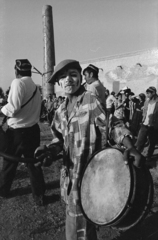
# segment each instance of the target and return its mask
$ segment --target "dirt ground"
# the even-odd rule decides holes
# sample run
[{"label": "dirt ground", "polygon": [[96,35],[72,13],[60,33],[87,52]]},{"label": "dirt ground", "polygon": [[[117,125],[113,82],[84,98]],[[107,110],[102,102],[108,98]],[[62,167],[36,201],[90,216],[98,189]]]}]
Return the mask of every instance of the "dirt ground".
[{"label": "dirt ground", "polygon": [[[44,174],[47,187],[45,205],[41,207],[35,206],[32,198],[29,178],[26,167],[23,165],[19,164],[14,182],[11,191],[11,197],[7,199],[0,198],[0,240],[64,240],[65,210],[65,206],[60,199],[59,178],[59,174],[62,161],[60,158],[59,160],[55,162],[48,168],[44,168]],[[156,154],[153,162],[149,164],[154,184],[154,202],[151,211],[141,225],[132,229],[122,232],[116,229],[102,226],[97,230],[98,240],[158,240],[158,163],[157,158]],[[41,144],[45,144],[51,140],[51,133],[47,124],[41,124]],[[2,166],[2,158],[0,158],[0,170]],[[155,152],[157,154],[158,150],[157,148]]]}]

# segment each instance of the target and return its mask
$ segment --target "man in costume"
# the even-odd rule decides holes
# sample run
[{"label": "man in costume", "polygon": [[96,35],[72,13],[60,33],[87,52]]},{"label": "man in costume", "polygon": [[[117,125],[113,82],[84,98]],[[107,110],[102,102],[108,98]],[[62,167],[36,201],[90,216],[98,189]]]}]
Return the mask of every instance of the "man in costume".
[{"label": "man in costume", "polygon": [[[86,91],[82,83],[81,67],[78,61],[69,59],[62,61],[57,65],[53,74],[50,79],[50,82],[59,82],[63,89],[66,97],[66,99],[56,111],[51,127],[52,135],[52,140],[50,144],[38,147],[35,153],[35,157],[40,160],[43,160],[43,165],[49,165],[56,157],[59,152],[63,151],[63,166],[61,170],[60,184],[61,188],[61,195],[66,204],[66,240],[96,240],[97,236],[95,226],[86,220],[82,212],[79,199],[79,183],[83,174],[83,170],[90,157],[97,151],[105,147],[107,143],[106,138],[106,116],[101,104],[95,95],[91,91]],[[118,143],[123,144],[129,149],[129,153],[135,157],[134,164],[140,168],[141,162],[141,156],[134,148],[130,139],[130,132],[126,129],[119,126],[114,135],[115,141]]]}]

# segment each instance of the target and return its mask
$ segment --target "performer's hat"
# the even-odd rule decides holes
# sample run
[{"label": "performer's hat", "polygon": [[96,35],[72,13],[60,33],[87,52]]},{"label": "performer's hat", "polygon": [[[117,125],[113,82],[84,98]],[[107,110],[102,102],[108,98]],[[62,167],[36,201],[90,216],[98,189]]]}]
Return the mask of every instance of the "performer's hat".
[{"label": "performer's hat", "polygon": [[58,82],[58,77],[60,72],[69,68],[73,68],[79,70],[80,73],[81,71],[82,70],[80,65],[78,61],[70,59],[66,59],[66,60],[61,61],[55,68],[53,73],[50,78],[49,77],[48,83],[51,83]]}]

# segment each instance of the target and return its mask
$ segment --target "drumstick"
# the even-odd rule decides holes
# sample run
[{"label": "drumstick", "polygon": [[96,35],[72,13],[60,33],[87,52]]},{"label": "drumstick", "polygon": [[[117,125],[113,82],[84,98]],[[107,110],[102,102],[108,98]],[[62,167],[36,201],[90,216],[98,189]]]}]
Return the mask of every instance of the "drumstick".
[{"label": "drumstick", "polygon": [[0,156],[1,156],[8,160],[8,161],[15,162],[30,163],[36,163],[41,161],[43,161],[38,159],[32,158],[23,158],[15,156],[10,155],[2,152],[0,150]]}]

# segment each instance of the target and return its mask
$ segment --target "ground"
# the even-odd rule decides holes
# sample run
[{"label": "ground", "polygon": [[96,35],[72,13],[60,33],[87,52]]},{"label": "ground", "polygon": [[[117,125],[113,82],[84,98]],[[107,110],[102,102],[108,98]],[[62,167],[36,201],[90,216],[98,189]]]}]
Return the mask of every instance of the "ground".
[{"label": "ground", "polygon": [[[0,240],[64,240],[65,209],[65,205],[60,199],[59,176],[62,160],[60,159],[55,162],[48,168],[44,168],[44,174],[47,187],[45,205],[41,207],[38,207],[34,204],[31,193],[30,183],[26,167],[20,164],[18,167],[15,180],[12,186],[11,193],[11,197],[7,199],[0,198]],[[154,202],[151,211],[141,225],[135,228],[122,232],[118,230],[103,226],[97,229],[98,239],[99,240],[157,240],[158,238],[158,188],[158,163],[157,159],[150,164],[150,171],[153,178],[154,186]],[[41,143],[44,144],[51,140],[51,133],[47,124],[41,124]],[[2,166],[2,157],[0,160],[0,170]]]}]

